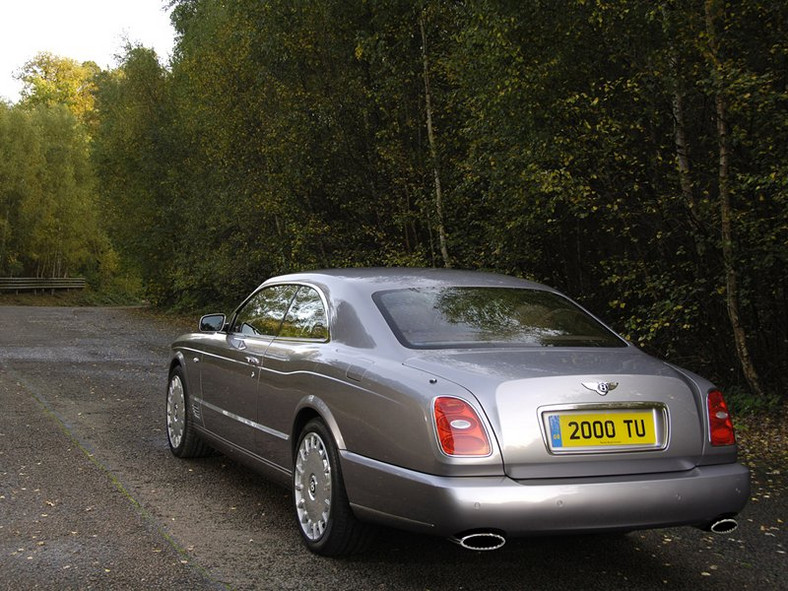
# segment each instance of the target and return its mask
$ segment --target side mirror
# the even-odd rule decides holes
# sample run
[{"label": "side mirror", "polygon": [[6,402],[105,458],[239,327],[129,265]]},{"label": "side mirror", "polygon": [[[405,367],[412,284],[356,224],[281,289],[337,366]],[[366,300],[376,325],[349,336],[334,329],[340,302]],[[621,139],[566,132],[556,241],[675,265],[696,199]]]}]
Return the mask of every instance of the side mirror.
[{"label": "side mirror", "polygon": [[223,314],[210,314],[201,317],[199,324],[199,330],[202,332],[218,332],[224,329],[226,321],[226,316]]}]

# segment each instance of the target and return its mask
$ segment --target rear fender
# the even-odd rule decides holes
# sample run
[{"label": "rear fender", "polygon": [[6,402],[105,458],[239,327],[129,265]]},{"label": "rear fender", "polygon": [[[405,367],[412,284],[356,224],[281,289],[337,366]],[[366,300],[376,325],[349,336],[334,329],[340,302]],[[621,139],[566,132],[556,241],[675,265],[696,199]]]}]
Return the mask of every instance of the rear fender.
[{"label": "rear fender", "polygon": [[317,416],[323,420],[327,426],[333,437],[338,449],[342,450],[346,449],[346,445],[338,424],[333,414],[328,406],[323,400],[316,396],[310,394],[302,398],[298,403],[295,409],[291,439],[294,452],[300,433],[303,427],[312,417]]}]

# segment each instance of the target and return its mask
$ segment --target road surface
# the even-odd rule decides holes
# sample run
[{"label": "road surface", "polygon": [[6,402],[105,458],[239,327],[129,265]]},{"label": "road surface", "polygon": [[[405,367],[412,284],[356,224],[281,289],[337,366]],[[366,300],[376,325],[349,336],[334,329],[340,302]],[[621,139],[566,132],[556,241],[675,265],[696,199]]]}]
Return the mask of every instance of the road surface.
[{"label": "road surface", "polygon": [[472,553],[443,540],[383,530],[367,553],[348,559],[327,559],[311,555],[301,546],[286,492],[220,455],[190,462],[175,459],[167,449],[163,414],[169,344],[184,328],[131,308],[51,308],[0,306],[0,589],[285,589],[444,590],[505,589],[552,590],[679,589],[703,590],[788,588],[784,522],[787,507],[785,465],[753,465],[753,499],[740,517],[740,529],[723,537],[686,527],[625,535],[565,537],[513,540],[497,552]]}]

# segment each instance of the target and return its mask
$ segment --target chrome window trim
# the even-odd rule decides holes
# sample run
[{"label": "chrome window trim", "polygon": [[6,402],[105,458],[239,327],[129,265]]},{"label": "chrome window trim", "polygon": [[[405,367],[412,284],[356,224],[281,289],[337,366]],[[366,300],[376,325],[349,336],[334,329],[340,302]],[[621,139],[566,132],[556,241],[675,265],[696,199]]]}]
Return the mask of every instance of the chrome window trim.
[{"label": "chrome window trim", "polygon": [[[322,289],[313,283],[300,281],[289,281],[285,282],[263,283],[255,293],[265,288],[277,286],[290,286],[307,287],[315,290],[319,296],[322,302],[326,317],[327,325],[326,330],[328,334],[326,339],[315,339],[292,337],[282,337],[278,335],[271,338],[278,341],[313,343],[326,343],[331,342],[333,322],[332,311],[328,304],[328,301]],[[290,309],[293,300],[292,298],[283,317],[283,321]],[[297,289],[294,298],[299,294]]]}]

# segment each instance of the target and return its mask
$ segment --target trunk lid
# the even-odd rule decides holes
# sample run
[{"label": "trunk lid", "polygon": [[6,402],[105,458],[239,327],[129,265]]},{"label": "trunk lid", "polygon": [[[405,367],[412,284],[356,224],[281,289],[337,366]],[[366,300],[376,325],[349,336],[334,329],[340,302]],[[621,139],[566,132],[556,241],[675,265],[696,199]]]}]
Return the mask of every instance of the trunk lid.
[{"label": "trunk lid", "polygon": [[688,470],[699,463],[703,450],[702,400],[688,380],[669,365],[628,346],[624,349],[540,349],[433,351],[409,358],[404,364],[461,385],[472,393],[486,414],[503,457],[505,473],[513,479],[584,477]]}]

